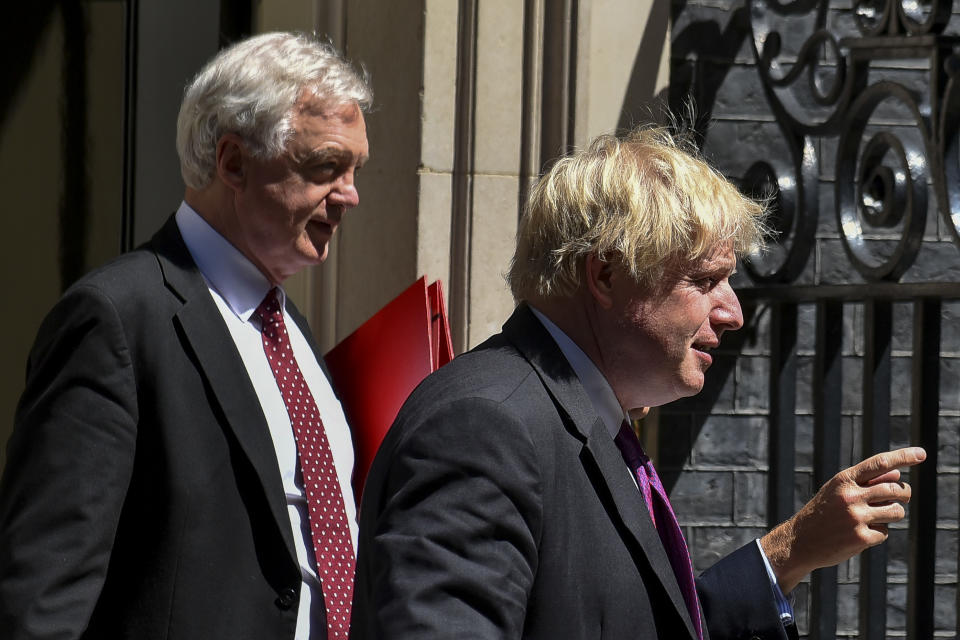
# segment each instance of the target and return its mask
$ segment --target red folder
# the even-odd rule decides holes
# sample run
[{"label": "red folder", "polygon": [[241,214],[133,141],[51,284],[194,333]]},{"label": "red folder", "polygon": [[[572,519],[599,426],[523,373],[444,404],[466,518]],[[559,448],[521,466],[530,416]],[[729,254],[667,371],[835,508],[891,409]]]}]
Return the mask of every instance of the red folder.
[{"label": "red folder", "polygon": [[426,376],[451,360],[453,353],[448,322],[444,305],[441,284],[437,281],[428,286],[423,276],[325,355],[325,360],[352,431],[355,451],[355,465],[353,475],[354,492],[359,500],[367,473],[382,440],[407,397]]}]

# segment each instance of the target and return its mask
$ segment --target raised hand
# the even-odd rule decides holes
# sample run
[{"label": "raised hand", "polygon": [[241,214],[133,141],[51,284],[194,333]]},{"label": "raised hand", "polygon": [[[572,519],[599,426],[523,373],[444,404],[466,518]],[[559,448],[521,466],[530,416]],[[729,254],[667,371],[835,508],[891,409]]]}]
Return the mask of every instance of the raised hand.
[{"label": "raised hand", "polygon": [[926,452],[921,447],[908,447],[875,455],[837,474],[821,487],[817,494],[792,517],[761,538],[761,543],[784,593],[788,593],[813,569],[835,565],[887,539],[887,524],[903,519],[905,513],[904,505],[911,498],[911,487],[900,479],[900,468],[918,464],[926,459]]}]

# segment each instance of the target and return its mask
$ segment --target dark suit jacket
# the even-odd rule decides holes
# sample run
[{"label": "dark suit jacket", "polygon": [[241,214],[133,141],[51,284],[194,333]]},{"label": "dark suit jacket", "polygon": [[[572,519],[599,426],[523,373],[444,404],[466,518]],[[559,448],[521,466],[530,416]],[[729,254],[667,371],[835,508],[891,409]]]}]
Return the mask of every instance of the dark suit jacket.
[{"label": "dark suit jacket", "polygon": [[[29,359],[26,390],[19,404],[0,491],[0,632],[4,639],[53,638],[211,639],[216,638],[286,639],[293,638],[301,579],[274,448],[263,413],[233,341],[172,219],[149,243],[90,274],[67,291],[42,324]],[[309,340],[305,321],[291,309]]]},{"label": "dark suit jacket", "polygon": [[[694,638],[692,624],[660,540],[616,446],[557,345],[526,306],[521,306],[504,326],[503,332],[429,377],[408,399],[379,451],[366,482],[361,510],[358,568],[351,637],[355,640],[387,640],[397,638],[478,638],[583,639]],[[701,599],[713,638],[784,638],[770,584],[754,542],[713,568],[700,583]]]}]

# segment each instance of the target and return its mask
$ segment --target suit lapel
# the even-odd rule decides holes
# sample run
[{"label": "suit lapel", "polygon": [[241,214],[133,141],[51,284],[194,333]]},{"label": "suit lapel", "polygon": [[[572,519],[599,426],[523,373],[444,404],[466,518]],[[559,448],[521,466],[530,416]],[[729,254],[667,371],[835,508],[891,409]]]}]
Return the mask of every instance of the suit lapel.
[{"label": "suit lapel", "polygon": [[584,441],[584,448],[599,470],[604,486],[598,488],[609,492],[617,512],[610,515],[620,519],[635,541],[643,550],[648,562],[683,620],[692,639],[696,637],[695,630],[668,557],[644,503],[616,445],[602,420],[596,413],[588,396],[554,340],[525,304],[521,304],[503,327],[504,334],[532,364],[560,411],[567,416]]},{"label": "suit lapel", "polygon": [[201,372],[205,377],[241,449],[249,460],[263,487],[265,496],[291,558],[297,558],[275,450],[263,412],[242,361],[225,326],[220,320],[220,313],[210,295],[205,282],[196,267],[172,217],[150,242],[156,251],[167,286],[183,301],[173,320],[179,327],[189,348],[195,355]]},{"label": "suit lapel", "polygon": [[669,559],[635,483],[630,476],[619,450],[602,422],[598,420],[588,437],[586,448],[598,466],[612,497],[620,518],[642,547],[653,570],[658,577],[678,612],[683,619],[692,638],[696,638],[696,633]]}]

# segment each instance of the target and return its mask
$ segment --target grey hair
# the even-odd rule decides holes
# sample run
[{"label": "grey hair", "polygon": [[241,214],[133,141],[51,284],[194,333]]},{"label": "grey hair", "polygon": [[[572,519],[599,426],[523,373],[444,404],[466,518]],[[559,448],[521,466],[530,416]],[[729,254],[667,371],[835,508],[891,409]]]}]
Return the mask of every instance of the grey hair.
[{"label": "grey hair", "polygon": [[367,73],[358,70],[331,45],[310,34],[275,32],[251,37],[222,50],[203,67],[186,88],[178,117],[176,143],[183,179],[189,187],[199,190],[209,185],[215,172],[217,142],[224,133],[235,133],[243,138],[254,156],[265,159],[278,157],[283,153],[292,134],[293,107],[304,91],[310,91],[328,106],[333,107],[355,103],[365,112],[371,107],[373,96]]}]

